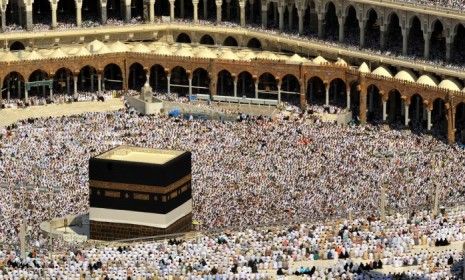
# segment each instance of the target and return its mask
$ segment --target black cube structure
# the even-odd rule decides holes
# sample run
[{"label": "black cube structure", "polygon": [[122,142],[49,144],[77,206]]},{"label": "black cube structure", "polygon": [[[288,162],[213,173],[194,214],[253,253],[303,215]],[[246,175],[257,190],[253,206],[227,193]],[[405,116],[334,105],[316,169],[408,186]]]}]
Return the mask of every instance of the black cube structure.
[{"label": "black cube structure", "polygon": [[192,224],[191,168],[191,153],[186,151],[166,150],[124,146],[119,146],[90,159],[89,163],[90,229],[90,238],[101,240],[116,240],[175,233],[189,230]]}]

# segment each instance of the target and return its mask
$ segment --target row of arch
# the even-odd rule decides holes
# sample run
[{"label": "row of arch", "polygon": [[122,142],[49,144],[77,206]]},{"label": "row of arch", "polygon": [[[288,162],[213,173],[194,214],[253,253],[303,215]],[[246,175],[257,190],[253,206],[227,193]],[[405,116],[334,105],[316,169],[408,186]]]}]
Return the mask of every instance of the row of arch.
[{"label": "row of arch", "polygon": [[[236,47],[240,46],[238,42],[234,37],[230,36],[228,36],[222,41],[221,45],[226,46]],[[260,41],[259,40],[255,38],[251,38],[251,39],[247,41],[246,47],[248,48],[255,49],[262,49],[262,45]],[[209,45],[215,45],[216,43],[213,37],[207,34],[205,34],[200,38],[199,42],[200,44]],[[192,43],[192,39],[191,38],[188,34],[184,33],[180,33],[176,38],[176,42],[181,43]]]},{"label": "row of arch", "polygon": [[[225,69],[218,72],[215,77],[216,83],[215,88],[211,87],[211,76],[207,70],[200,67],[191,72],[180,66],[167,70],[162,65],[156,64],[150,68],[149,83],[153,90],[161,93],[165,92],[176,93],[182,96],[193,94],[212,94],[242,98],[274,99],[301,106],[301,95],[304,94],[308,104],[329,105],[350,109],[355,119],[359,115],[360,105],[360,94],[356,83],[348,84],[340,78],[335,78],[326,84],[322,79],[316,76],[310,78],[303,84],[296,75],[288,74],[278,78],[267,71],[256,78],[249,71],[243,71],[236,75]],[[375,85],[369,85],[367,89],[366,107],[367,111],[367,121],[373,123],[388,123],[395,126],[400,125],[410,126],[414,132],[430,130],[441,136],[445,137],[447,133],[447,111],[444,99],[438,98],[432,101],[428,107],[420,94],[415,94],[407,99],[402,97],[401,93],[394,89],[384,97]],[[32,88],[28,91],[28,96],[48,97],[48,94],[55,94],[74,95],[75,91],[94,92],[100,90],[119,90],[124,88],[124,76],[120,67],[115,64],[108,64],[101,73],[89,65],[82,68],[76,76],[68,68],[59,68],[52,77],[42,70],[35,70],[26,81],[31,82],[53,79],[52,91],[44,86]],[[2,99],[25,98],[25,79],[19,72],[11,72],[3,78]],[[134,62],[129,68],[127,79],[127,85],[129,89],[138,90],[145,84],[147,76],[143,65]],[[455,118],[456,140],[465,141],[465,104],[461,103],[456,106]]]}]

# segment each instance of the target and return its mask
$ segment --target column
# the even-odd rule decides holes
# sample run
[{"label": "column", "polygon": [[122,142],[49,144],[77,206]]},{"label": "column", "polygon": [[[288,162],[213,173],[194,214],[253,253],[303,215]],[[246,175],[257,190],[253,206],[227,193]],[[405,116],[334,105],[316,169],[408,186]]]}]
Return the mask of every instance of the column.
[{"label": "column", "polygon": [[281,102],[281,88],[282,82],[280,79],[278,82],[277,88],[279,89],[277,89],[278,97],[277,95],[278,104],[282,103]]},{"label": "column", "polygon": [[293,30],[293,6],[294,8],[293,4],[287,6],[288,8],[288,13],[289,17],[288,20],[289,30]]},{"label": "column", "polygon": [[57,10],[58,4],[56,4],[50,3],[50,5],[52,9],[52,29],[55,29],[57,26]]},{"label": "column", "polygon": [[192,94],[192,79],[190,76],[188,79],[189,90],[188,92],[189,96],[189,100],[191,100]]},{"label": "column", "polygon": [[74,89],[73,87],[74,97],[77,98],[78,96],[78,92],[77,85],[78,81],[78,77],[77,75],[79,74],[75,74],[73,77]]},{"label": "column", "polygon": [[307,103],[306,96],[306,90],[305,75],[303,79],[303,80],[300,81],[300,106],[302,109],[306,107]]},{"label": "column", "polygon": [[219,23],[222,21],[222,14],[221,16],[222,8],[221,10],[222,5],[222,1],[215,1],[216,5],[216,22]]},{"label": "column", "polygon": [[425,33],[425,31],[423,32],[424,40],[424,58],[429,58],[430,52],[430,43],[431,33],[428,29]]},{"label": "column", "polygon": [[381,25],[380,26],[380,46],[382,50],[384,50],[386,46],[386,40],[385,36],[386,37],[385,33],[386,33],[385,29],[385,25],[383,24]]},{"label": "column", "polygon": [[317,14],[318,16],[318,38],[322,39],[324,36],[323,30],[324,18],[325,15],[323,13],[319,13]]},{"label": "column", "polygon": [[66,80],[66,93],[69,95],[71,93],[70,86],[70,77],[71,76],[67,75]]},{"label": "column", "polygon": [[98,73],[98,92],[100,93],[102,90],[101,84],[102,82],[102,77],[101,73]]},{"label": "column", "polygon": [[407,126],[408,126],[409,122],[409,106],[408,102],[405,101],[404,108],[404,125]]},{"label": "column", "polygon": [[330,88],[329,84],[326,84],[325,87],[325,105],[328,106],[329,104],[329,86]]},{"label": "column", "polygon": [[101,24],[105,24],[107,20],[107,2],[102,0],[100,1],[101,3]]},{"label": "column", "polygon": [[255,98],[258,99],[258,78],[255,82]]},{"label": "column", "polygon": [[338,36],[339,42],[343,42],[344,40],[344,29],[345,17],[341,16],[339,17],[338,18],[339,28],[339,32]]},{"label": "column", "polygon": [[131,18],[131,1],[125,0],[125,22],[130,22]]},{"label": "column", "polygon": [[237,76],[235,77],[234,78],[233,84],[234,88],[234,97],[237,97],[237,81],[238,83],[237,79],[238,80]]},{"label": "column", "polygon": [[364,76],[361,77],[360,86],[360,122],[364,124],[365,122],[366,124],[366,117],[367,109],[366,111],[367,92],[366,85]]},{"label": "column", "polygon": [[431,116],[432,112],[432,108],[428,107],[427,110],[427,130],[430,131],[432,127]]},{"label": "column", "polygon": [[32,2],[31,4],[25,5],[25,13],[26,19],[25,24],[26,30],[31,31],[33,26],[33,13]]},{"label": "column", "polygon": [[402,27],[401,29],[403,40],[402,54],[405,55],[407,55],[408,47],[408,42],[409,28],[407,27]]},{"label": "column", "polygon": [[53,100],[53,85],[51,86],[49,86],[49,94],[50,100]]},{"label": "column", "polygon": [[180,16],[181,18],[185,18],[185,9],[184,0],[180,0]]},{"label": "column", "polygon": [[2,32],[4,32],[6,27],[6,6],[2,5],[1,8],[1,28]]},{"label": "column", "polygon": [[449,35],[447,38],[446,36],[446,59],[448,62],[451,58],[451,51],[452,43],[453,37],[452,39]]},{"label": "column", "polygon": [[[149,19],[152,24],[155,20],[155,0],[150,0],[149,3]],[[194,14],[197,10],[197,8],[195,8],[195,3],[194,5],[194,12],[195,10]],[[198,4],[198,0],[196,3]]]},{"label": "column", "polygon": [[447,104],[446,102],[447,113],[446,111],[447,127],[447,135],[448,143],[451,144],[455,142],[455,128],[454,124],[455,120],[455,111],[453,106],[451,105],[453,104]]},{"label": "column", "polygon": [[171,88],[170,81],[171,75],[169,75],[171,74],[167,75],[167,93],[170,94],[171,92]]},{"label": "column", "polygon": [[365,23],[366,25],[365,19],[364,21],[363,19],[359,21],[360,35],[360,40],[359,44],[361,48],[363,48],[365,44]]},{"label": "column", "polygon": [[24,94],[25,102],[28,102],[28,91],[26,85],[24,88]]},{"label": "column", "polygon": [[172,0],[169,1],[170,5],[170,21],[173,22],[174,20],[174,14],[175,6],[175,2],[174,0],[170,1]]},{"label": "column", "polygon": [[283,31],[284,23],[284,6],[280,4],[280,6],[279,4],[277,8],[279,15],[279,30],[282,31]]},{"label": "column", "polygon": [[203,16],[205,21],[208,17],[208,13],[207,10],[208,0],[203,0]]},{"label": "column", "polygon": [[76,1],[76,25],[79,27],[81,27],[82,23],[82,1]]},{"label": "column", "polygon": [[382,112],[382,119],[384,123],[387,119],[387,101],[383,99],[382,102],[382,107],[383,105]]},{"label": "column", "polygon": [[245,8],[246,2],[244,1],[239,1],[240,13],[240,24],[243,28],[244,27],[246,23],[246,19]]},{"label": "column", "polygon": [[262,15],[261,18],[262,24],[262,28],[265,29],[267,28],[267,7],[268,9],[267,5],[262,5],[261,10]]},{"label": "column", "polygon": [[194,0],[193,3],[193,18],[194,22],[198,22],[198,6],[199,0]]},{"label": "column", "polygon": [[348,85],[348,89],[346,91],[346,106],[347,110],[350,110],[351,106],[351,99],[350,92],[350,88]]},{"label": "column", "polygon": [[298,12],[298,31],[301,36],[303,34],[304,20],[304,16],[305,10],[303,10],[299,9]]}]

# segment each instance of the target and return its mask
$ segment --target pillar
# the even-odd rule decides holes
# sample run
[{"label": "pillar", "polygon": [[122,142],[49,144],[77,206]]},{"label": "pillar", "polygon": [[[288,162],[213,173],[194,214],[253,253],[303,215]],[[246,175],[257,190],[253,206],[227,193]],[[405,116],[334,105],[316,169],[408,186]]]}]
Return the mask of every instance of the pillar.
[{"label": "pillar", "polygon": [[237,75],[234,79],[233,83],[234,89],[233,87],[234,93],[234,97],[237,97],[237,79],[238,81]]},{"label": "pillar", "polygon": [[256,80],[254,86],[255,84],[255,98],[258,99],[258,79]]},{"label": "pillar", "polygon": [[170,94],[171,92],[171,88],[170,81],[171,75],[169,75],[171,74],[167,75],[167,93]]},{"label": "pillar", "polygon": [[424,58],[429,58],[430,52],[430,45],[431,31],[427,30],[425,33],[425,31],[423,32],[424,42]]},{"label": "pillar", "polygon": [[302,109],[306,107],[307,103],[306,96],[306,88],[305,77],[302,82],[302,79],[300,82],[300,105]]},{"label": "pillar", "polygon": [[73,77],[74,89],[73,87],[74,97],[77,98],[78,96],[77,84],[78,82],[78,77],[77,75],[79,74],[75,74]]},{"label": "pillar", "polygon": [[82,23],[82,1],[76,1],[76,23],[77,27],[81,27]]},{"label": "pillar", "polygon": [[102,0],[100,1],[101,3],[101,11],[100,9],[101,15],[101,24],[105,24],[107,20],[107,2]]},{"label": "pillar", "polygon": [[383,122],[385,122],[387,118],[387,101],[383,99],[382,102],[382,118]]},{"label": "pillar", "polygon": [[454,107],[450,104],[446,104],[447,112],[446,111],[447,125],[447,135],[448,143],[451,144],[455,142],[455,128],[454,124],[455,120],[455,112]]},{"label": "pillar", "polygon": [[278,87],[277,91],[278,90],[277,94],[278,92],[277,101],[278,99],[278,104],[282,103],[281,102],[281,88],[282,82],[280,79],[278,82],[277,89]]},{"label": "pillar", "polygon": [[381,25],[380,26],[380,46],[382,50],[384,50],[386,46],[386,36],[385,25],[383,24]]},{"label": "pillar", "polygon": [[1,28],[2,32],[4,32],[6,27],[6,5],[2,5],[1,8]]},{"label": "pillar", "polygon": [[452,43],[453,37],[452,39],[449,35],[447,38],[446,36],[446,59],[448,62],[451,58],[451,51]]},{"label": "pillar", "polygon": [[407,101],[404,101],[404,125],[407,126],[408,126],[409,120],[409,105]]},{"label": "pillar", "polygon": [[205,20],[208,18],[208,14],[207,10],[208,0],[203,0],[203,16]]},{"label": "pillar", "polygon": [[288,20],[289,30],[293,30],[293,6],[294,8],[293,3],[292,5],[288,5],[288,13],[289,17]]},{"label": "pillar", "polygon": [[26,85],[24,88],[24,96],[25,102],[28,102],[28,91]]},{"label": "pillar", "polygon": [[170,5],[170,21],[173,22],[174,20],[174,15],[175,5],[175,1],[173,0],[171,0],[169,1]]},{"label": "pillar", "polygon": [[359,21],[360,35],[360,40],[359,44],[362,49],[365,45],[365,27],[366,21],[362,19],[362,20]]},{"label": "pillar", "polygon": [[360,122],[362,123],[366,123],[366,117],[367,109],[366,111],[367,95],[367,90],[366,86],[365,77],[363,76],[361,77],[360,88]]},{"label": "pillar", "polygon": [[[150,0],[149,3],[149,19],[152,24],[155,20],[155,0]],[[197,10],[195,5],[194,3],[194,15]],[[197,5],[198,3],[198,1],[196,1]],[[193,2],[195,3],[195,1]]]},{"label": "pillar", "polygon": [[222,1],[215,1],[216,5],[216,22],[219,23],[222,21],[221,9],[222,5]]},{"label": "pillar", "polygon": [[329,83],[325,85],[325,105],[328,106],[329,104],[329,90],[330,86]]},{"label": "pillar", "polygon": [[267,5],[262,5],[261,10],[262,15],[261,18],[262,24],[262,28],[265,29],[267,28],[267,7],[268,9]]},{"label": "pillar", "polygon": [[246,19],[245,8],[246,2],[244,1],[239,1],[240,11],[240,24],[243,28],[244,27],[246,23]]},{"label": "pillar", "polygon": [[427,130],[430,131],[432,127],[431,116],[432,112],[432,108],[428,107],[427,110]]},{"label": "pillar", "polygon": [[192,77],[189,77],[188,80],[189,89],[188,92],[189,96],[189,100],[191,100],[192,94]]},{"label": "pillar", "polygon": [[101,73],[98,73],[98,92],[101,92],[102,91],[102,87],[101,85],[102,81],[102,77]]},{"label": "pillar", "polygon": [[31,4],[25,5],[25,14],[26,18],[25,23],[26,30],[31,31],[33,27],[33,13],[32,2]]},{"label": "pillar", "polygon": [[402,36],[403,38],[402,53],[403,55],[407,55],[408,46],[408,42],[409,28],[407,27],[401,27]]},{"label": "pillar", "polygon": [[193,3],[193,18],[194,22],[198,22],[198,6],[199,0],[195,0],[191,3]]},{"label": "pillar", "polygon": [[51,28],[54,29],[57,27],[57,4],[51,3]]},{"label": "pillar", "polygon": [[350,92],[350,88],[349,85],[346,91],[346,106],[347,110],[350,110],[351,106],[351,99]]},{"label": "pillar", "polygon": [[303,34],[304,20],[304,16],[305,10],[303,10],[299,9],[298,12],[298,29],[299,35],[302,35]]},{"label": "pillar", "polygon": [[49,86],[49,95],[51,101],[53,98],[53,85],[51,86]]},{"label": "pillar", "polygon": [[184,0],[180,0],[180,16],[181,18],[185,18],[185,5]]},{"label": "pillar", "polygon": [[318,14],[318,38],[322,39],[324,36],[323,32],[324,16],[326,16],[322,13],[318,13],[317,16]]},{"label": "pillar", "polygon": [[339,42],[343,42],[344,40],[344,27],[345,17],[341,16],[338,17],[339,28],[339,32],[338,36]]},{"label": "pillar", "polygon": [[282,31],[283,31],[284,25],[284,6],[280,4],[279,6],[278,4],[277,10],[278,8],[279,18],[279,30]]}]

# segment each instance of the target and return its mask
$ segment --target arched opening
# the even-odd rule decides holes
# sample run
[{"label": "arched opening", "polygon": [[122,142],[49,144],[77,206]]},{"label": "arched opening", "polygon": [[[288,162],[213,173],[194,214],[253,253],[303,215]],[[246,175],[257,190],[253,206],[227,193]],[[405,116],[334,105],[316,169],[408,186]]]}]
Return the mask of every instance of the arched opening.
[{"label": "arched opening", "polygon": [[284,9],[284,18],[283,16],[284,24],[284,29],[286,30],[293,31],[298,30],[298,17],[297,8],[296,8],[294,3],[288,5],[286,5]]},{"label": "arched opening", "polygon": [[426,127],[426,115],[424,114],[425,108],[424,109],[423,98],[418,94],[416,94],[411,97],[409,109],[410,126],[412,130],[413,131],[418,133],[423,131]]},{"label": "arched opening", "polygon": [[238,76],[238,96],[250,98],[255,98],[255,86],[252,75],[248,72],[244,71],[245,72],[241,72]]},{"label": "arched opening", "polygon": [[277,99],[278,89],[278,84],[276,78],[271,74],[267,72],[268,73],[264,73],[259,77],[258,90],[258,98],[263,99]]},{"label": "arched opening", "polygon": [[367,122],[374,124],[378,124],[378,123],[382,122],[382,97],[378,88],[374,85],[370,85],[367,90]]},{"label": "arched opening", "polygon": [[193,18],[193,6],[192,1],[186,0],[175,0],[175,17],[178,18],[190,19]]},{"label": "arched opening", "polygon": [[10,50],[10,51],[14,51],[25,50],[25,48],[24,44],[18,41],[17,41],[12,44],[11,43]]},{"label": "arched opening", "polygon": [[420,20],[415,16],[414,16],[411,22],[411,25],[408,38],[408,44],[407,46],[408,50],[408,54],[420,56],[423,56],[424,48],[424,41],[422,29]]},{"label": "arched opening", "polygon": [[108,64],[104,69],[103,77],[104,87],[101,88],[104,90],[122,90],[123,86],[123,78],[121,69],[118,65],[114,64]]},{"label": "arched opening", "polygon": [[337,17],[335,5],[331,2],[327,3],[326,11],[324,27],[325,33],[325,38],[331,40],[337,40],[338,38],[339,26],[338,18]]},{"label": "arched opening", "polygon": [[209,94],[210,89],[209,88],[210,84],[210,80],[209,76],[208,71],[202,68],[197,68],[192,74],[192,93],[195,94]]},{"label": "arched opening", "polygon": [[176,93],[180,96],[184,96],[188,95],[188,76],[186,70],[182,67],[178,66],[174,68],[173,68],[171,72],[170,85],[171,93]]},{"label": "arched opening", "polygon": [[247,48],[255,49],[260,50],[262,49],[261,43],[258,39],[254,38],[253,38],[249,40],[247,44]]},{"label": "arched opening", "polygon": [[465,143],[465,103],[461,102],[456,107],[455,123],[456,135],[456,141],[463,144]]},{"label": "arched opening", "polygon": [[3,87],[4,91],[2,91],[2,95],[3,99],[9,101],[12,99],[20,99],[25,96],[24,95],[24,87],[25,89],[24,81],[24,77],[20,74],[17,72],[11,72],[4,78],[3,83]]},{"label": "arched opening", "polygon": [[261,6],[262,4],[260,0],[248,0],[246,6],[246,10],[247,22],[251,24],[255,24],[257,25],[261,24],[261,17],[262,15],[261,10]]},{"label": "arched opening", "polygon": [[445,59],[446,45],[445,38],[443,32],[444,32],[442,23],[438,20],[436,20],[433,26],[433,31],[431,35],[430,45],[431,43],[430,52],[430,57],[433,59]]},{"label": "arched opening", "polygon": [[57,10],[57,21],[60,23],[67,24],[71,24],[75,25],[76,23],[76,11],[75,0],[60,0],[58,1]]},{"label": "arched opening", "polygon": [[216,18],[216,5],[214,0],[199,0],[198,9],[198,11],[199,19],[206,20],[215,20]]},{"label": "arched opening", "polygon": [[97,72],[95,68],[90,66],[84,66],[80,71],[78,78],[78,90],[81,92],[95,92],[98,88],[98,79]]},{"label": "arched opening", "polygon": [[351,84],[350,95],[350,109],[352,113],[352,118],[358,120],[358,119],[360,112],[360,101],[359,86],[358,82],[354,82]]},{"label": "arched opening", "polygon": [[[170,7],[169,0],[156,0],[155,3],[155,15],[158,16],[170,16]],[[203,0],[202,0],[198,2],[203,2]]]},{"label": "arched opening", "polygon": [[19,5],[20,1],[12,2],[14,1],[8,1],[6,12],[6,23],[10,28],[14,30],[22,28],[20,26],[20,16],[19,18],[20,13],[20,9]]},{"label": "arched opening", "polygon": [[315,4],[313,1],[309,1],[309,4],[305,11],[304,16],[304,34],[309,35],[316,35],[318,30],[318,20],[316,20],[314,16],[316,14],[312,14],[312,11],[315,11]]},{"label": "arched opening", "polygon": [[35,0],[32,5],[33,11],[33,20],[34,24],[41,24],[50,25],[51,23],[51,8],[49,0]]},{"label": "arched opening", "polygon": [[223,0],[222,7],[222,20],[225,21],[234,22],[238,22],[240,14],[239,13],[239,4],[238,0]]},{"label": "arched opening", "polygon": [[330,82],[329,91],[329,104],[335,106],[342,108],[346,108],[347,107],[346,86],[345,82],[338,78],[336,79],[335,79]]},{"label": "arched opening", "polygon": [[351,5],[350,5],[347,10],[347,16],[344,25],[344,41],[350,44],[358,44],[359,42],[360,30],[355,8]]},{"label": "arched opening", "polygon": [[129,73],[128,88],[133,90],[140,91],[142,87],[143,87],[146,80],[146,74],[142,65],[138,63],[135,63],[131,65],[129,69]]},{"label": "arched opening", "polygon": [[82,5],[82,18],[84,22],[83,23],[87,22],[92,23],[96,23],[100,22],[101,18],[100,16],[101,14],[101,8],[100,1],[92,0],[83,0]]},{"label": "arched opening", "polygon": [[456,34],[454,38],[453,47],[452,57],[454,62],[460,63],[464,63],[465,61],[465,48],[462,46],[465,46],[465,29],[463,25],[459,23],[456,30]]},{"label": "arched opening", "polygon": [[223,70],[218,73],[217,93],[218,95],[227,96],[234,96],[234,80],[230,72],[226,70]]},{"label": "arched opening", "polygon": [[159,93],[163,93],[167,92],[167,78],[165,70],[161,65],[155,65],[151,67],[150,72],[150,85],[154,91]]},{"label": "arched opening", "polygon": [[298,79],[293,75],[288,74],[283,77],[281,83],[281,101],[286,102],[293,105],[299,106],[300,104],[300,85]]},{"label": "arched opening", "polygon": [[380,26],[377,14],[375,10],[374,9],[370,9],[368,13],[368,19],[366,23],[365,32],[365,46],[369,48],[375,48],[379,49],[380,47],[379,41],[380,37]]},{"label": "arched opening", "polygon": [[213,38],[209,35],[205,35],[201,37],[200,44],[209,45],[214,45],[215,43]]},{"label": "arched opening", "polygon": [[228,36],[224,41],[223,45],[226,46],[232,46],[237,47],[238,45],[238,43],[236,39],[230,36]]},{"label": "arched opening", "polygon": [[325,103],[325,86],[323,81],[318,77],[313,77],[308,80],[307,85],[307,101],[312,105],[324,105]]},{"label": "arched opening", "polygon": [[389,23],[387,29],[385,40],[386,40],[386,49],[390,50],[394,52],[401,53],[402,51],[402,33],[399,18],[396,13],[391,13],[388,19],[389,19]]},{"label": "arched opening", "polygon": [[433,104],[432,117],[432,133],[442,138],[445,138],[447,134],[447,122],[446,113],[447,113],[444,100],[443,100],[439,98],[435,100],[434,100]]},{"label": "arched opening", "polygon": [[[39,86],[35,86],[31,87],[28,91],[28,95],[29,97],[48,98],[49,96],[49,89],[46,85],[43,85]],[[38,69],[40,70],[35,70],[29,77],[28,81],[31,82],[38,82],[43,81],[48,79],[48,75],[45,71]]]},{"label": "arched opening", "polygon": [[191,43],[191,39],[186,33],[182,33],[177,36],[176,41],[178,43]]},{"label": "arched opening", "polygon": [[267,28],[277,28],[279,25],[278,18],[277,3],[272,2],[268,2],[267,5],[268,6],[267,11]]},{"label": "arched opening", "polygon": [[131,17],[137,19],[135,20],[141,21],[143,20],[144,12],[144,7],[143,0],[132,0],[131,3]]},{"label": "arched opening", "polygon": [[404,120],[403,121],[402,115],[403,117],[403,103],[401,98],[401,94],[396,90],[391,90],[389,93],[388,97],[387,106],[387,121],[391,124],[402,124]]},{"label": "arched opening", "polygon": [[121,0],[107,0],[107,16],[108,20],[113,21],[115,20],[120,21],[124,19],[124,11],[125,7],[124,6],[124,1],[122,4]]},{"label": "arched opening", "polygon": [[63,94],[72,95],[73,93],[73,74],[70,69],[66,68],[59,68],[61,69],[57,70],[54,76],[53,90],[54,94]]}]

